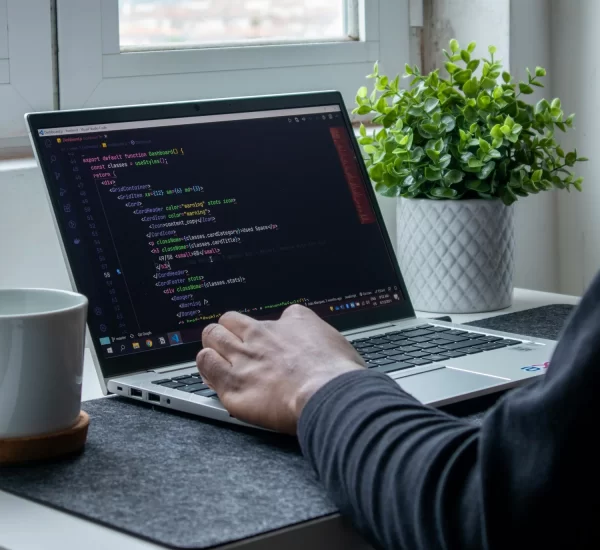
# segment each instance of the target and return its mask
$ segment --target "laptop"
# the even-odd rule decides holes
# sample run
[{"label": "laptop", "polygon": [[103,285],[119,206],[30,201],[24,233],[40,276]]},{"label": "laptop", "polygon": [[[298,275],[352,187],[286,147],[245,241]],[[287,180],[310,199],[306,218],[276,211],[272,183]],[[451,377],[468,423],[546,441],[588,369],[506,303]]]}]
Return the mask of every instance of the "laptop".
[{"label": "laptop", "polygon": [[301,94],[26,114],[33,147],[44,176],[47,193],[73,285],[89,299],[88,336],[93,344],[91,350],[103,391],[179,411],[235,423],[214,392],[204,384],[193,362],[201,346],[201,330],[230,309],[261,319],[276,319],[288,305],[299,303],[309,307],[351,341],[370,369],[385,373],[422,402],[440,406],[526,383],[544,372],[554,346],[552,341],[416,318],[341,96],[337,91]]}]

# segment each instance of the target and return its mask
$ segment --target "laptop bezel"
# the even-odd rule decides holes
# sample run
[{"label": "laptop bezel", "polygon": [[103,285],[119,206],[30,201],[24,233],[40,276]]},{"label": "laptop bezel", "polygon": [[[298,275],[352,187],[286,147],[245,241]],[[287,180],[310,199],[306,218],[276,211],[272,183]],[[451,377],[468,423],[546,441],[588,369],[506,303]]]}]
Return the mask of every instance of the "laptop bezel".
[{"label": "laptop bezel", "polygon": [[[73,276],[70,253],[66,245],[64,230],[58,220],[58,198],[52,195],[51,178],[48,168],[41,161],[40,143],[38,133],[40,129],[46,128],[126,122],[269,110],[339,105],[364,181],[368,182],[369,178],[341,94],[329,92],[321,92],[169,103],[32,113],[25,114],[33,148],[44,177],[46,194],[51,207],[52,214],[73,288],[81,293],[80,286]],[[415,314],[372,185],[366,185],[369,200],[374,211],[404,301],[387,306],[364,310],[351,310],[338,316],[327,318],[328,322],[340,331],[354,330],[370,326],[414,318]],[[98,338],[92,336],[93,350],[97,365],[104,380],[191,362],[201,346],[200,342],[172,346],[143,353],[135,353],[107,359],[103,355]]]}]

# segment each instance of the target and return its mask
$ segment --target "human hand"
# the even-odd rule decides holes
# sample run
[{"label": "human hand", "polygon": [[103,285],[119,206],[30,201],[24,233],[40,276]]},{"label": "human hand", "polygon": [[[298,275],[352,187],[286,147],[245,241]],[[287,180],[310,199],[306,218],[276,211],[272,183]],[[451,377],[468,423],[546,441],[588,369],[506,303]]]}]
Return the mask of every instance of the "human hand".
[{"label": "human hand", "polygon": [[295,434],[298,420],[303,408],[313,394],[330,380],[348,371],[364,368],[364,362],[351,345],[339,332],[319,318],[314,312],[300,305],[293,305],[285,310],[279,321],[259,321],[235,312],[226,313],[219,320],[219,324],[211,324],[204,329],[202,337],[204,348],[197,355],[197,366],[206,384],[216,391],[220,400],[232,416],[240,420],[285,433]]}]

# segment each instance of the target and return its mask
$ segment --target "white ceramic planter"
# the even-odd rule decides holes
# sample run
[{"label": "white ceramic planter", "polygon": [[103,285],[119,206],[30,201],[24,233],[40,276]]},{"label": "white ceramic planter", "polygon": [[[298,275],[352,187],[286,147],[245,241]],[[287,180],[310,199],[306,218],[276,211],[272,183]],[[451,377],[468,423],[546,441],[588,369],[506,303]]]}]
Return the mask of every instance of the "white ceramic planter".
[{"label": "white ceramic planter", "polygon": [[398,259],[414,308],[421,311],[447,313],[469,313],[489,311],[510,307],[512,301],[514,262],[514,220],[513,207],[507,207],[499,200],[458,200],[399,199],[397,207]]}]

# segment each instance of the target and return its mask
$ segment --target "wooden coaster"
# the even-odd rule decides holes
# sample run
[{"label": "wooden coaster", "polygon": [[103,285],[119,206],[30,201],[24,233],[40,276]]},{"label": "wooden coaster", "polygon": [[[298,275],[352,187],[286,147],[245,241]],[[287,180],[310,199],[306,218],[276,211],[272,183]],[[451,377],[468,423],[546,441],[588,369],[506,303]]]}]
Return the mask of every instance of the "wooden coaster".
[{"label": "wooden coaster", "polygon": [[51,460],[80,451],[85,444],[89,425],[89,415],[82,410],[76,423],[69,429],[54,433],[20,438],[0,439],[0,466],[37,461]]}]

